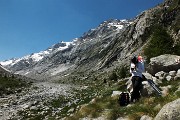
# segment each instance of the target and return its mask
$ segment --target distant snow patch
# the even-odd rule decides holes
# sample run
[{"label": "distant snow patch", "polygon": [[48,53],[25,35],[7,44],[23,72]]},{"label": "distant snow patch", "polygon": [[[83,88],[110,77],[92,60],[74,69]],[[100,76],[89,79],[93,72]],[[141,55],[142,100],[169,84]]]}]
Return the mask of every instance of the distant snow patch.
[{"label": "distant snow patch", "polygon": [[119,29],[123,29],[124,26],[122,25],[113,25]]},{"label": "distant snow patch", "polygon": [[63,47],[59,47],[58,50],[59,51],[61,51],[66,49],[73,43],[71,42],[61,42],[66,44],[67,45]]},{"label": "distant snow patch", "polygon": [[3,67],[4,66],[8,65],[13,63],[13,60],[10,60],[1,62],[0,63]]}]

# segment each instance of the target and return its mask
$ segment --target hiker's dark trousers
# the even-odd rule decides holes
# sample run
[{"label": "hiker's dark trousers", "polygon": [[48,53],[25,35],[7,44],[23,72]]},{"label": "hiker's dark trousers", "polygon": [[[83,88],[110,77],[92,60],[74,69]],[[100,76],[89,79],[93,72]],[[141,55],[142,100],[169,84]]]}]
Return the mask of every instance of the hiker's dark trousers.
[{"label": "hiker's dark trousers", "polygon": [[131,95],[131,102],[133,102],[133,100],[139,100],[140,96],[140,91],[142,87],[142,78],[138,76],[133,76],[132,79],[133,91]]}]

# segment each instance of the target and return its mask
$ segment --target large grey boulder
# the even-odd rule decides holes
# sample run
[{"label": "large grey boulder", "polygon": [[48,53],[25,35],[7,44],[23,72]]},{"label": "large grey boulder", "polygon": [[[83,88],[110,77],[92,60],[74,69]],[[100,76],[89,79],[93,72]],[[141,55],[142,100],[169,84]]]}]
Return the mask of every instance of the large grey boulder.
[{"label": "large grey boulder", "polygon": [[157,73],[156,72],[155,77],[156,77],[161,80],[162,80],[168,75],[163,71],[161,71]]},{"label": "large grey boulder", "polygon": [[147,116],[149,115],[144,115],[139,119],[142,120],[152,120],[154,118]]},{"label": "large grey boulder", "polygon": [[161,71],[167,72],[174,71],[178,71],[176,70],[180,69],[180,62],[178,62],[176,61],[180,59],[180,56],[167,54],[163,54],[165,55],[161,55],[150,59],[150,62],[148,68],[147,66],[147,71],[151,74],[153,75],[158,72]]},{"label": "large grey boulder", "polygon": [[174,80],[173,79],[173,77],[169,75],[166,77],[167,82],[168,81]]},{"label": "large grey boulder", "polygon": [[178,69],[176,76],[180,77],[180,69]]},{"label": "large grey boulder", "polygon": [[180,68],[177,72],[176,77],[175,75],[174,80],[180,80]]},{"label": "large grey boulder", "polygon": [[175,77],[176,75],[176,71],[170,71],[169,74],[170,76]]},{"label": "large grey boulder", "polygon": [[163,107],[160,111],[156,116],[154,120],[180,120],[180,98],[176,100],[167,104],[164,106]]}]

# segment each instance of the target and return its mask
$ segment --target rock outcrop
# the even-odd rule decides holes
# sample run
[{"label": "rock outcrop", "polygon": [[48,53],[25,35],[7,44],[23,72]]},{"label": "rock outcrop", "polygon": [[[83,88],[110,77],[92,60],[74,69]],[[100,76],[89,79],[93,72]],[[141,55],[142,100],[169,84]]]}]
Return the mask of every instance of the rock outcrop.
[{"label": "rock outcrop", "polygon": [[174,71],[172,70],[178,71],[176,70],[180,69],[180,62],[178,61],[180,58],[180,56],[174,55],[164,54],[166,55],[161,55],[157,57],[151,58],[150,61],[149,65],[147,69],[147,70],[150,74],[155,75],[155,73],[162,71],[167,72]]},{"label": "rock outcrop", "polygon": [[157,115],[154,120],[179,120],[180,118],[180,99],[178,99],[165,105],[160,111]]}]

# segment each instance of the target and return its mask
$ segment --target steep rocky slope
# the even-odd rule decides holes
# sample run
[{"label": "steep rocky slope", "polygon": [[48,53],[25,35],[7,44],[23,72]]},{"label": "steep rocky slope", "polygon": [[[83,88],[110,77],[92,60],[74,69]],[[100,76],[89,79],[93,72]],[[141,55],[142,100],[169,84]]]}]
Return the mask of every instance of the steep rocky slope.
[{"label": "steep rocky slope", "polygon": [[0,64],[0,73],[1,75],[5,74],[9,75],[10,73],[10,71],[5,68]]},{"label": "steep rocky slope", "polygon": [[[171,1],[172,0],[168,0],[162,4],[155,7],[149,10],[143,12],[130,22],[132,23],[120,32],[114,32],[111,34],[107,36],[103,37],[100,38],[100,42],[91,47],[91,49],[85,49],[83,53],[85,53],[83,59],[79,60],[75,70],[72,73],[69,77],[72,79],[80,78],[84,79],[84,77],[91,78],[92,74],[97,74],[98,72],[111,71],[115,68],[119,66],[125,65],[129,65],[129,58],[133,55],[142,54],[143,56],[144,48],[149,42],[151,38],[152,34],[154,30],[157,26],[161,26],[163,28],[171,35],[173,39],[174,45],[175,46],[180,44],[179,39],[179,18],[179,4],[177,0]],[[164,16],[165,14],[170,17],[168,19]],[[108,43],[102,46],[102,44],[106,41]],[[79,73],[77,76],[77,71],[79,71]],[[64,74],[67,76],[68,72]],[[162,52],[163,55],[166,52]]]},{"label": "steep rocky slope", "polygon": [[30,77],[33,76],[37,79],[44,79],[47,77],[53,76],[64,71],[69,69],[73,69],[79,66],[84,63],[88,63],[89,67],[93,66],[98,59],[103,56],[104,52],[101,56],[99,53],[100,52],[110,44],[110,41],[112,41],[116,35],[118,33],[124,30],[132,22],[125,20],[110,20],[104,22],[94,29],[92,29],[83,35],[82,37],[74,39],[73,41],[67,44],[66,42],[62,42],[55,45],[45,51],[44,51],[27,56],[23,58],[9,61],[1,62],[5,67],[9,69],[18,74],[25,75]]},{"label": "steep rocky slope", "polygon": [[27,56],[23,58],[2,62],[1,63],[5,67],[13,72],[29,77],[40,80],[59,79],[63,76],[66,76],[71,73],[76,73],[78,70],[80,74],[82,71],[84,75],[87,76],[95,71],[104,69],[106,71],[111,70],[117,66],[124,64],[128,64],[129,59],[132,55],[136,54],[142,54],[144,45],[146,45],[151,37],[151,35],[157,25],[163,27],[172,37],[174,41],[174,45],[179,44],[179,16],[179,4],[178,0],[167,0],[163,3],[151,9],[142,12],[142,13],[132,20],[109,20],[102,23],[96,28],[90,30],[81,37],[75,39],[71,42],[67,43],[63,42],[56,44],[44,51]]}]

